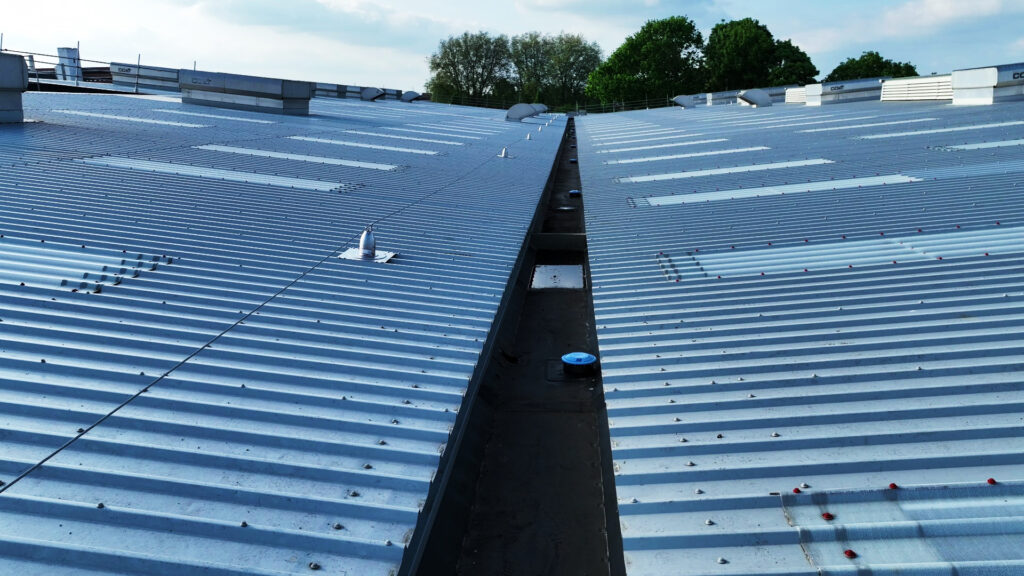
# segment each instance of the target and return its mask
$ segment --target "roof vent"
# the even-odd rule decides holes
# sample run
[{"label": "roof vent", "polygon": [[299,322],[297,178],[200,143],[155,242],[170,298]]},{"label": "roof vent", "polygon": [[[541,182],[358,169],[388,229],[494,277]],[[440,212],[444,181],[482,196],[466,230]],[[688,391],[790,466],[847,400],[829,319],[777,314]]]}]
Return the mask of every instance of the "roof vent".
[{"label": "roof vent", "polygon": [[373,262],[382,263],[388,262],[392,258],[396,256],[397,252],[378,251],[376,248],[376,241],[371,226],[366,227],[361,234],[359,240],[358,247],[354,248],[348,248],[339,255],[339,258],[347,260],[369,261]]},{"label": "roof vent", "polygon": [[772,105],[772,97],[767,91],[760,89],[750,89],[739,92],[738,100],[756,108],[764,107],[768,107]]},{"label": "roof vent", "polygon": [[0,123],[19,123],[24,121],[22,98],[22,93],[28,88],[28,69],[24,59],[20,56],[5,54],[0,54]]},{"label": "roof vent", "polygon": [[376,247],[375,238],[372,232],[372,226],[368,226],[362,233],[359,240],[359,248],[362,259],[373,259],[376,255]]}]

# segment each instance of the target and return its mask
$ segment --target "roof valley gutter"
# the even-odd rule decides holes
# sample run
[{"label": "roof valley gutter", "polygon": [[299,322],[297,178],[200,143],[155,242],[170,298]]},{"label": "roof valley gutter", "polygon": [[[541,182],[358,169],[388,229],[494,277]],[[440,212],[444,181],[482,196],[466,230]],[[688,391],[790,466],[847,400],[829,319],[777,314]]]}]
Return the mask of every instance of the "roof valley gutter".
[{"label": "roof valley gutter", "polygon": [[[475,496],[475,489],[488,438],[488,431],[493,415],[491,400],[481,393],[482,384],[499,369],[495,357],[500,354],[500,343],[513,338],[518,326],[518,316],[528,289],[535,256],[529,240],[542,228],[544,215],[555,181],[558,160],[566,143],[564,135],[558,152],[552,159],[552,168],[543,193],[538,202],[530,228],[524,237],[516,263],[511,272],[491,329],[469,383],[464,399],[439,466],[440,473],[434,478],[427,500],[419,516],[413,539],[404,557],[398,576],[411,576],[435,574],[455,574],[462,550],[463,538],[466,533]],[[496,157],[490,160],[505,161]]]},{"label": "roof valley gutter", "polygon": [[[560,345],[576,342],[596,351],[597,339],[588,279],[583,290],[536,290],[534,263],[579,261],[588,278],[585,236],[581,211],[563,212],[564,204],[581,203],[575,150],[568,150],[575,134],[571,120],[525,241],[509,281],[492,330],[472,378],[447,449],[400,573],[404,575],[493,573],[505,561],[513,573],[526,573],[538,563],[550,563],[620,576],[625,574],[607,415],[599,374],[578,378],[539,375],[564,351],[549,345],[552,338]],[[537,539],[561,542],[558,554],[524,553],[523,544]],[[530,446],[548,433],[553,441],[541,443],[542,450],[527,452],[517,439]],[[544,327],[551,324],[561,325],[554,336]],[[513,521],[506,511],[520,507]],[[579,498],[565,498],[567,490],[579,494]],[[579,428],[576,434],[559,431]],[[519,467],[524,458],[533,464]]]}]

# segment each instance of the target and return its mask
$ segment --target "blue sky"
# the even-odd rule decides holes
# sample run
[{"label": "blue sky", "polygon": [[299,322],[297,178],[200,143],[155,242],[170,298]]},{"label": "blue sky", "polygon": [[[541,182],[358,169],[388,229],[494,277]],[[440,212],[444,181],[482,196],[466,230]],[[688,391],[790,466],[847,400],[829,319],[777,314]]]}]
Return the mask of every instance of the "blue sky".
[{"label": "blue sky", "polygon": [[191,67],[196,60],[200,69],[420,91],[429,74],[426,61],[441,39],[469,30],[512,35],[529,31],[579,33],[601,45],[606,57],[648,20],[683,14],[693,19],[705,36],[718,21],[752,17],[766,25],[778,39],[790,39],[809,54],[823,76],[844,59],[873,49],[890,59],[913,62],[921,74],[949,72],[954,69],[1024,61],[1024,0],[747,0],[509,0],[496,4],[475,0],[116,0],[6,2],[0,32],[4,32],[4,48],[49,53],[62,46],[81,42],[83,58],[134,62],[140,52],[144,63],[173,67]]}]

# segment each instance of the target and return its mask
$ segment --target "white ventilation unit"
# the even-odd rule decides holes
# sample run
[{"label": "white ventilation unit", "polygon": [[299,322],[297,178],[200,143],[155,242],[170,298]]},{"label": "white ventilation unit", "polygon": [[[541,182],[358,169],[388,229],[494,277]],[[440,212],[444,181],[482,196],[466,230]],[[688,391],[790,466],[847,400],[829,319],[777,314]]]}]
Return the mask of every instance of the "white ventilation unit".
[{"label": "white ventilation unit", "polygon": [[882,86],[881,101],[932,101],[953,100],[952,75],[935,75],[931,76],[885,80]]},{"label": "white ventilation unit", "polygon": [[953,105],[982,105],[1005,101],[1024,100],[1024,63],[1014,64],[954,71],[952,75]]},{"label": "white ventilation unit", "polygon": [[785,103],[806,103],[806,87],[799,87],[795,88],[790,88],[785,91]]}]

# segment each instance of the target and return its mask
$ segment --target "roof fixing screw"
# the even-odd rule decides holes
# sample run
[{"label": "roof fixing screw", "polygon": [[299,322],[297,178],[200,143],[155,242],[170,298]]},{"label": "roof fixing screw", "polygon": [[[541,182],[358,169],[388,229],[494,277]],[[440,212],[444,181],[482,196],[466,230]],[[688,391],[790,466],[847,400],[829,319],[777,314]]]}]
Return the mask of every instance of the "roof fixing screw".
[{"label": "roof fixing screw", "polygon": [[715,522],[711,519],[710,518],[705,520],[705,525],[712,526],[710,525],[715,525]]},{"label": "roof fixing screw", "polygon": [[800,487],[804,489],[810,488],[810,485],[805,482],[804,482],[800,484]]},{"label": "roof fixing screw", "polygon": [[692,461],[688,461],[687,463],[686,461],[686,466],[691,467],[697,465]]},{"label": "roof fixing screw", "polygon": [[899,486],[895,483],[890,483],[888,486],[888,488],[894,490],[899,488]]},{"label": "roof fixing screw", "polygon": [[852,559],[857,558],[857,553],[851,549],[847,549],[843,552],[845,557]]},{"label": "roof fixing screw", "polygon": [[728,562],[724,557],[720,557],[718,558],[717,559],[717,563],[720,564],[727,564]]},{"label": "roof fixing screw", "polygon": [[780,434],[777,432],[772,432],[771,435],[771,437],[775,438],[780,437]]},{"label": "roof fixing screw", "polygon": [[824,520],[828,521],[832,521],[835,517],[832,513],[828,512],[825,512],[821,515]]},{"label": "roof fixing screw", "polygon": [[312,570],[319,570],[321,569],[321,565],[319,563],[315,562],[309,562],[308,567]]},{"label": "roof fixing screw", "polygon": [[703,494],[704,492],[702,489],[698,488],[694,490],[695,495],[696,494]]},{"label": "roof fixing screw", "polygon": [[344,528],[344,526],[340,523],[336,523],[331,527],[335,530],[340,530]]},{"label": "roof fixing screw", "polygon": [[240,524],[240,527],[244,527],[242,528],[248,527],[248,526],[247,522],[243,520]]},{"label": "roof fixing screw", "polygon": [[105,507],[104,503],[101,502],[96,505],[97,509],[104,509]]},{"label": "roof fixing screw", "polygon": [[683,437],[679,439],[680,444],[681,443],[685,443],[688,442],[687,438]]},{"label": "roof fixing screw", "polygon": [[80,427],[80,428],[77,429],[77,433],[80,434],[81,434],[85,433],[85,429]]},{"label": "roof fixing screw", "polygon": [[990,485],[996,485],[997,483],[997,481],[993,478],[989,478],[985,481]]},{"label": "roof fixing screw", "polygon": [[387,546],[392,546],[393,544],[393,543],[390,539],[386,539],[384,545]]}]

